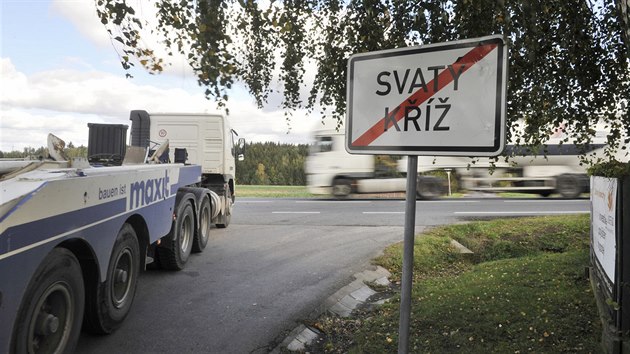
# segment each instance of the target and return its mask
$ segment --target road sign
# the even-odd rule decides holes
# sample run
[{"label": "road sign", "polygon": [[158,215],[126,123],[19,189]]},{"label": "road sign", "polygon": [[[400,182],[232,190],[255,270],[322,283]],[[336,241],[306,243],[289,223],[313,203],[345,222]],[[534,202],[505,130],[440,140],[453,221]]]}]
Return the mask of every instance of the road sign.
[{"label": "road sign", "polygon": [[348,65],[346,139],[346,149],[351,153],[409,155],[476,156],[495,156],[501,153],[505,144],[505,110],[507,79],[507,48],[501,35],[422,46],[357,54],[351,57]]}]

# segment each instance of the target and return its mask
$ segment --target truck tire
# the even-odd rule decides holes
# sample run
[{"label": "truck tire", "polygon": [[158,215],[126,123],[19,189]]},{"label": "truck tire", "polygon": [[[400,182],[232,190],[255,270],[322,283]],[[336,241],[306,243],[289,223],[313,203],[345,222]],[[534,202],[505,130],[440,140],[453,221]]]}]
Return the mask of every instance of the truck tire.
[{"label": "truck tire", "polygon": [[125,223],[119,232],[111,253],[106,281],[97,285],[96,292],[87,296],[86,316],[84,321],[85,329],[89,332],[97,334],[109,334],[118,329],[129,313],[135,296],[140,268],[140,251],[137,236],[132,226]]},{"label": "truck tire", "polygon": [[228,227],[230,222],[231,222],[231,217],[233,205],[233,198],[230,189],[226,189],[226,195],[224,200],[225,200],[226,205],[224,206],[223,223],[218,223],[215,225],[219,228],[226,228]]},{"label": "truck tire", "polygon": [[37,269],[27,288],[20,307],[12,340],[12,353],[56,353],[73,352],[79,337],[85,304],[84,285],[80,264],[72,252],[63,248],[55,248],[46,257]]},{"label": "truck tire", "polygon": [[210,233],[211,225],[212,213],[210,199],[208,195],[205,195],[200,203],[199,210],[198,219],[199,223],[199,227],[194,237],[192,248],[192,252],[199,253],[203,251],[207,245]]},{"label": "truck tire", "polygon": [[556,190],[563,198],[572,199],[577,198],[581,193],[582,189],[579,178],[577,176],[570,174],[562,174],[556,178]]},{"label": "truck tire", "polygon": [[171,270],[182,270],[190,255],[192,248],[195,227],[194,220],[194,214],[192,206],[185,198],[177,207],[176,218],[174,222],[170,233],[165,238],[171,243],[166,247],[158,247],[158,251],[161,265],[164,269]]},{"label": "truck tire", "polygon": [[352,184],[350,180],[346,178],[337,178],[333,180],[332,193],[335,197],[339,198],[343,198],[349,196],[352,192]]},{"label": "truck tire", "polygon": [[428,200],[437,198],[443,195],[443,188],[441,182],[438,178],[431,176],[418,176],[417,185],[417,189],[416,194],[419,199],[423,199]]}]

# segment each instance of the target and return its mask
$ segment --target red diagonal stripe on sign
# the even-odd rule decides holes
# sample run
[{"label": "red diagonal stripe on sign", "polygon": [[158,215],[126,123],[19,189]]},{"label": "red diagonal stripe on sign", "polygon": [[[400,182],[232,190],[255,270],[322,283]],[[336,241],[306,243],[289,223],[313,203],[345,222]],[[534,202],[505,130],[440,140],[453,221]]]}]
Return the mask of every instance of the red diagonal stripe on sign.
[{"label": "red diagonal stripe on sign", "polygon": [[[436,84],[434,79],[426,84],[427,91],[421,88],[398,105],[398,109],[395,114],[394,118],[396,122],[400,121],[404,116],[405,109],[408,107],[415,107],[419,106],[430,98],[447,85],[454,80],[447,67],[437,76],[437,89],[435,89]],[[460,70],[461,65],[464,65],[460,75],[466,72],[475,64],[488,55],[491,51],[497,47],[497,44],[490,44],[475,47],[452,64],[456,71]],[[351,146],[367,146],[370,144],[385,132],[384,125],[387,117],[383,117],[369,129],[353,142]],[[393,125],[390,118],[387,128],[390,129]],[[390,111],[395,111],[396,107]]]}]

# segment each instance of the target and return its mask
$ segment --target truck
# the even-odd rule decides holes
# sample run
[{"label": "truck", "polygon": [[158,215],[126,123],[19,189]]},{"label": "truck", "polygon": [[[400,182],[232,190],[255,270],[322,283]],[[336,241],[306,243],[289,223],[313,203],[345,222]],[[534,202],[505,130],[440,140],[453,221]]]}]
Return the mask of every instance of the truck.
[{"label": "truck", "polygon": [[[220,114],[172,113],[150,113],[140,110],[130,112],[130,118],[135,125],[137,132],[132,131],[132,146],[144,146],[145,142],[158,142],[168,140],[171,145],[179,147],[169,152],[169,161],[175,161],[185,159],[188,163],[200,165],[202,169],[200,185],[213,191],[213,197],[219,197],[212,202],[219,207],[216,226],[223,229],[229,225],[235,200],[235,158],[243,158],[239,151],[244,146],[244,139],[237,139],[238,135],[229,125],[224,116]],[[187,156],[177,157],[178,149]]]},{"label": "truck", "polygon": [[[442,196],[447,193],[451,175],[457,181],[460,188],[468,191],[533,193],[547,197],[556,192],[565,198],[576,198],[581,194],[589,191],[589,180],[586,173],[586,167],[579,159],[580,151],[576,145],[568,143],[559,143],[566,137],[562,131],[550,137],[545,150],[535,153],[518,146],[507,145],[504,154],[512,156],[507,162],[502,157],[495,161],[493,169],[491,158],[449,157],[418,156],[417,198],[430,199]],[[327,194],[342,198],[354,193],[373,193],[404,192],[406,188],[406,179],[401,177],[407,174],[407,157],[400,158],[393,162],[398,173],[392,173],[386,162],[392,163],[392,156],[357,155],[348,153],[345,148],[345,134],[335,129],[319,129],[314,132],[313,144],[305,163],[308,191],[313,194]],[[606,134],[602,131],[598,131],[594,143],[590,145],[588,153],[602,154]],[[436,175],[437,171],[444,172]]]},{"label": "truck", "polygon": [[50,134],[48,140],[49,158],[8,162],[0,161],[0,232],[0,353],[52,353],[73,352],[82,329],[93,333],[108,334],[120,327],[131,309],[140,272],[150,265],[176,270],[183,269],[192,252],[203,252],[208,242],[211,226],[225,227],[229,225],[234,199],[234,158],[238,151],[234,144],[235,133],[223,116],[206,114],[150,114],[144,111],[132,111],[131,147],[126,144],[126,125],[89,124],[88,158],[69,159],[63,154],[64,141]]}]

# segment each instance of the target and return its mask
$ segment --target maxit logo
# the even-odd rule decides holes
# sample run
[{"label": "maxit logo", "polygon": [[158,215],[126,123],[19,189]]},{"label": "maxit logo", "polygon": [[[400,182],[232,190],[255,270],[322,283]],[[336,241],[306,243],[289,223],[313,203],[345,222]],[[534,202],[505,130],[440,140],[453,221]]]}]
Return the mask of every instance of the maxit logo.
[{"label": "maxit logo", "polygon": [[129,205],[129,209],[135,209],[152,203],[161,199],[169,197],[170,179],[167,171],[164,172],[164,177],[147,179],[142,181],[134,182],[130,184]]}]

